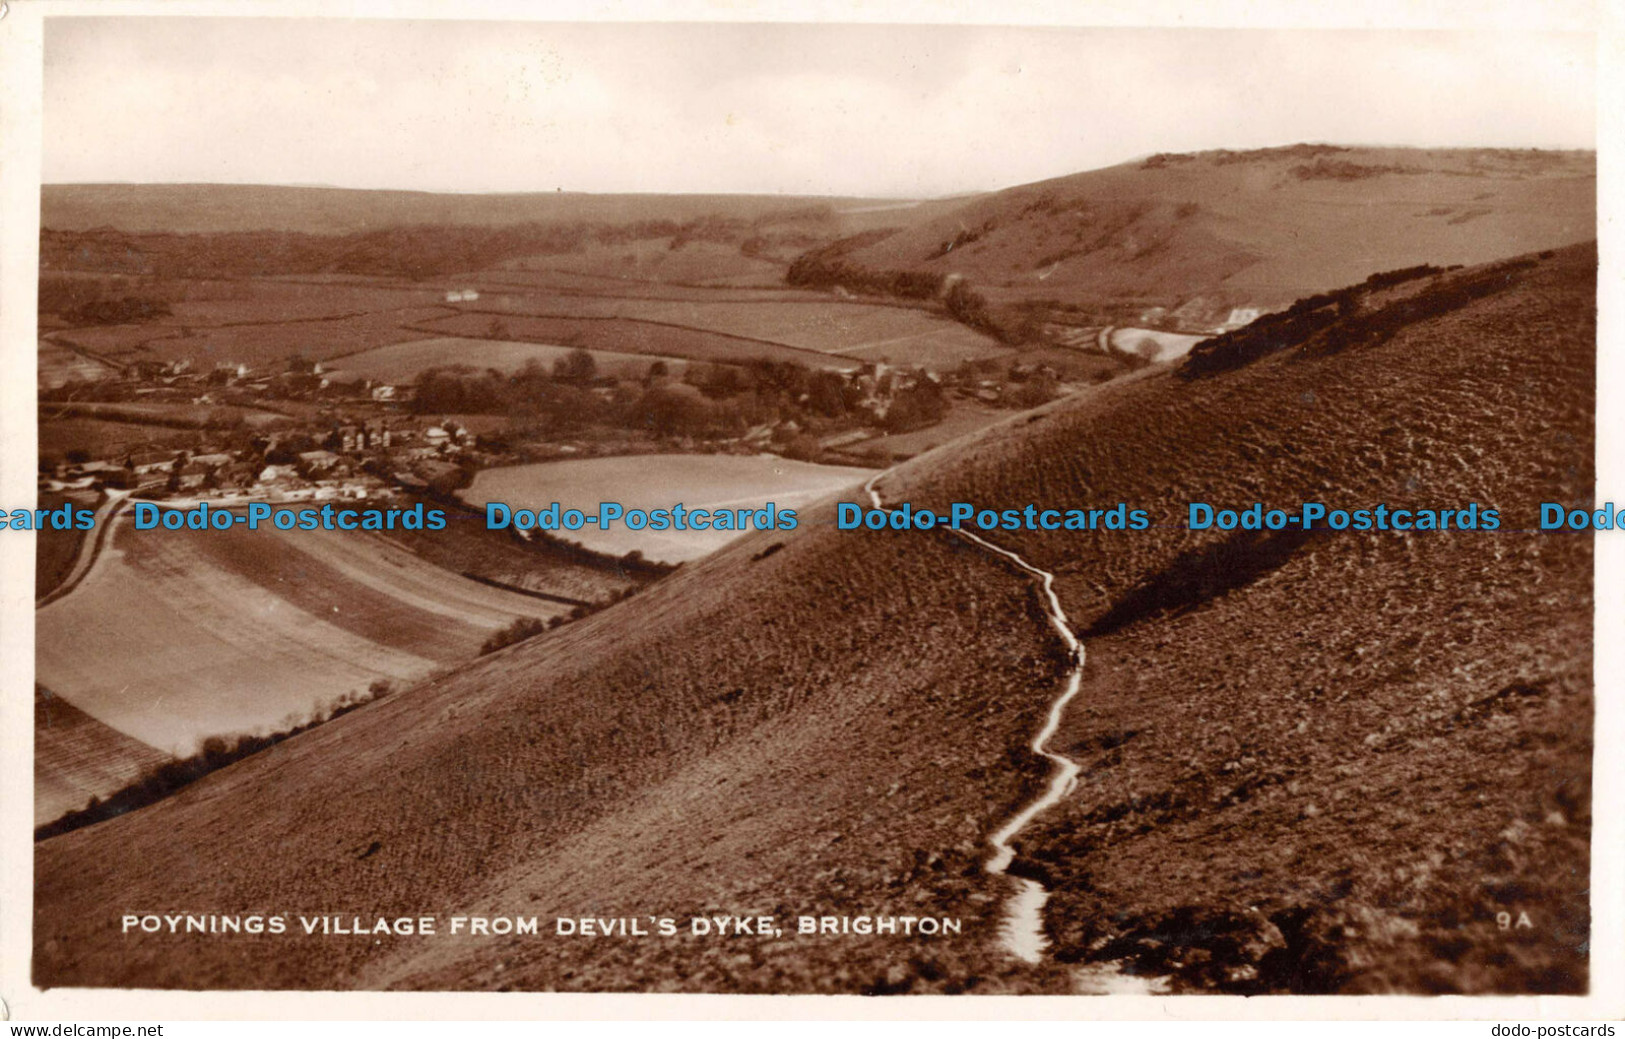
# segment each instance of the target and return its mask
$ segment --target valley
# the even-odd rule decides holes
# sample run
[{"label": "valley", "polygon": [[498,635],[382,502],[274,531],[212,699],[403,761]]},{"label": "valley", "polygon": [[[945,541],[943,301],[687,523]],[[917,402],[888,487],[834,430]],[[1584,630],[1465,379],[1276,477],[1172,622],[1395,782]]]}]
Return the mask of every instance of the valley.
[{"label": "valley", "polygon": [[[287,733],[137,806],[37,842],[34,971],[37,984],[189,988],[896,993],[1577,993],[1588,987],[1591,682],[1591,537],[1533,532],[1536,501],[1590,502],[1595,398],[1595,160],[1590,154],[1298,147],[1166,157],[945,201],[581,198],[392,201],[451,225],[369,226],[374,199],[286,189],[287,227],[244,227],[208,188],[47,190],[44,254],[55,297],[42,349],[41,489],[106,509],[113,499],[428,503],[453,517],[447,534],[111,532],[91,557],[54,543],[39,568],[70,582],[38,608],[41,748],[39,819],[228,734]],[[120,905],[236,913],[314,909],[361,916],[535,916],[545,932],[322,942],[116,933]],[[796,530],[532,537],[480,529],[475,509],[489,502],[797,508]],[[1508,518],[1498,531],[1266,532],[1186,529],[1187,501],[1492,507]],[[1127,501],[1151,514],[1145,531],[836,531],[836,505],[938,507],[958,500],[999,508]],[[552,920],[658,916],[951,918],[963,926],[905,937],[844,929],[648,941],[551,933]],[[191,251],[164,239],[178,199],[189,199]],[[1495,920],[1515,909],[1542,926],[1507,936]]]}]

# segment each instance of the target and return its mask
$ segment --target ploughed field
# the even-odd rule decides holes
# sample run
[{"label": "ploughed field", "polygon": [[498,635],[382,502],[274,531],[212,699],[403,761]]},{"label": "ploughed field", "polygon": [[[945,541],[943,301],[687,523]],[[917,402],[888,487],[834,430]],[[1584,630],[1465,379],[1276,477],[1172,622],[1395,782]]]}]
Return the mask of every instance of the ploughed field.
[{"label": "ploughed field", "polygon": [[[680,502],[688,509],[759,510],[771,501],[780,509],[798,509],[843,488],[861,484],[874,470],[796,461],[772,455],[641,455],[560,461],[480,470],[462,499],[481,508],[492,501],[534,511],[558,502],[562,508],[596,513],[600,503],[617,502],[629,510],[669,509]],[[552,535],[613,556],[638,551],[647,559],[676,563],[699,558],[740,537],[741,530],[630,530],[622,521],[606,532],[591,524],[576,531],[551,531]]]},{"label": "ploughed field", "polygon": [[36,687],[34,739],[35,826],[41,825],[84,807],[93,798],[104,797],[140,779],[145,773],[171,760],[171,756],[105,725],[42,687]]},{"label": "ploughed field", "polygon": [[[1067,992],[1104,963],[1200,992],[1574,992],[1588,985],[1591,537],[1529,534],[1537,503],[1592,495],[1595,252],[1584,246],[1495,273],[1495,292],[1412,314],[1389,338],[1310,357],[1290,351],[1189,382],[1157,368],[1059,401],[916,459],[879,481],[888,503],[1146,507],[1150,530],[983,534],[1048,571],[1089,652],[1083,687],[1049,747],[1083,764],[1078,786],[1016,838],[1014,870],[1045,883],[1047,956],[1035,967],[1010,958],[997,937],[1010,880],[984,873],[988,837],[1044,785],[1046,766],[1026,749],[1070,665],[1023,572],[957,537],[917,531],[835,532],[831,500],[812,508],[798,531],[749,534],[626,601],[300,735],[147,808],[37,845],[34,981],[44,985],[901,992]],[[362,916],[485,914],[539,918],[542,936],[381,937],[375,941],[118,933],[130,905],[197,913],[297,912],[310,905]],[[1184,529],[1184,502],[1291,505],[1308,498],[1334,505],[1501,509],[1502,531],[1271,536]],[[776,914],[784,935],[732,940],[555,937],[555,918]],[[798,915],[947,915],[963,922],[956,939],[794,933]],[[1449,276],[1420,291],[1449,295]]]},{"label": "ploughed field", "polygon": [[[41,608],[36,614],[36,673],[42,686],[98,723],[164,753],[185,757],[208,736],[283,731],[322,713],[348,695],[363,695],[376,680],[407,684],[450,664],[472,658],[488,635],[521,615],[547,618],[567,612],[568,606],[494,588],[439,569],[380,537],[358,532],[294,531],[136,531],[122,518],[107,547],[72,593]],[[54,745],[41,745],[42,761]]]}]

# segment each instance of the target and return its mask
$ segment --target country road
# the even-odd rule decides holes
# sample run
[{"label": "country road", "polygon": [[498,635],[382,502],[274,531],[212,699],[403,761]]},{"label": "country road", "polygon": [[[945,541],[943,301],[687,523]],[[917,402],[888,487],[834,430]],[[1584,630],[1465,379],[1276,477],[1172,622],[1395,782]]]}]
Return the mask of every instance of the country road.
[{"label": "country road", "polygon": [[42,608],[69,594],[88,573],[111,537],[117,513],[130,496],[130,491],[107,489],[107,498],[95,511],[93,527],[82,541],[72,567],[62,582],[48,594],[36,601],[36,609]]}]

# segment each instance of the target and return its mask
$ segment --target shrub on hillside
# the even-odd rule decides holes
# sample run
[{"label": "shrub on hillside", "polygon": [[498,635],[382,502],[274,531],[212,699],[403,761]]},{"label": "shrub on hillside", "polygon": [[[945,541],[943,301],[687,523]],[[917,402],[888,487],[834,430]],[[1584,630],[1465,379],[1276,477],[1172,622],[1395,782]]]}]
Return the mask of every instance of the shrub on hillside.
[{"label": "shrub on hillside", "polygon": [[1412,295],[1374,307],[1368,298],[1373,291],[1446,271],[1424,265],[1374,275],[1361,284],[1300,299],[1284,311],[1265,315],[1245,327],[1202,341],[1193,347],[1177,374],[1188,380],[1242,367],[1273,353],[1294,349],[1301,358],[1324,356],[1352,348],[1381,344],[1405,326],[1441,315],[1505,287],[1509,280],[1539,261],[1527,258],[1503,262],[1425,287]]},{"label": "shrub on hillside", "polygon": [[491,635],[481,646],[480,654],[485,655],[543,633],[547,630],[547,622],[538,617],[519,617],[503,628]]}]

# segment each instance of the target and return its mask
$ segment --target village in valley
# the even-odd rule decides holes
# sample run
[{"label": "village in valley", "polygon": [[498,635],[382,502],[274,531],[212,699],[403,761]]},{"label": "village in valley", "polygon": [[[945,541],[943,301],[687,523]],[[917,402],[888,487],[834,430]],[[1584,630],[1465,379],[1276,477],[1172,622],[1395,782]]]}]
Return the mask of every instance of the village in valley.
[{"label": "village in valley", "polygon": [[[782,455],[800,460],[853,465],[887,464],[931,445],[918,436],[890,451],[892,440],[968,416],[980,426],[1011,410],[1039,405],[1076,387],[1062,379],[1078,373],[1044,360],[962,364],[945,374],[925,365],[862,361],[814,371],[761,361],[781,382],[772,408],[740,409],[743,415],[719,418],[713,413],[753,387],[741,364],[688,362],[680,378],[670,373],[666,359],[652,355],[641,378],[600,370],[593,351],[578,347],[546,369],[532,361],[510,380],[548,383],[571,392],[565,406],[589,394],[597,401],[596,419],[543,432],[530,412],[488,407],[455,414],[421,407],[420,387],[462,377],[501,378],[497,372],[474,373],[448,352],[446,362],[399,384],[363,377],[299,353],[258,366],[227,359],[210,364],[190,358],[108,357],[73,344],[70,333],[45,333],[41,348],[70,352],[75,363],[57,378],[42,364],[39,490],[51,494],[124,490],[146,497],[231,502],[386,498],[397,491],[448,496],[467,486],[478,469],[568,458],[659,452]],[[447,304],[476,303],[479,290],[458,288],[443,294]],[[1073,350],[1094,351],[1101,330],[1090,329]]]}]

